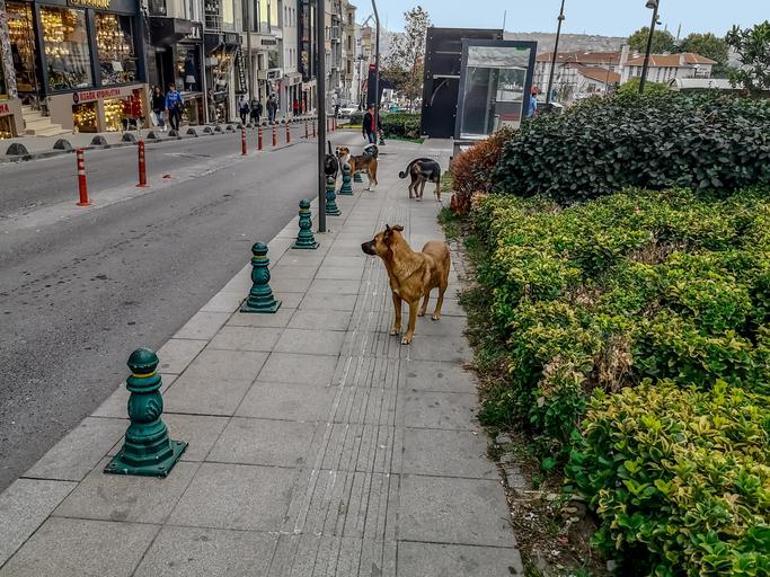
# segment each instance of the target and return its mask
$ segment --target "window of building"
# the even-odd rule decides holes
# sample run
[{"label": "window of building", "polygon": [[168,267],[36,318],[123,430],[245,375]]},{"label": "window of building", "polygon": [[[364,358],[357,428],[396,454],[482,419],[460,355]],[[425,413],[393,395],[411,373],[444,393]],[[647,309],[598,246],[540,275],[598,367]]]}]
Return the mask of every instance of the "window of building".
[{"label": "window of building", "polygon": [[49,84],[52,90],[63,90],[85,88],[93,85],[85,11],[67,8],[56,8],[45,6],[40,8],[43,32],[43,42],[47,60]]},{"label": "window of building", "polygon": [[110,85],[128,83],[136,80],[137,70],[131,18],[127,16],[119,16],[114,14],[96,13],[95,18],[97,51],[101,73],[101,84]]}]

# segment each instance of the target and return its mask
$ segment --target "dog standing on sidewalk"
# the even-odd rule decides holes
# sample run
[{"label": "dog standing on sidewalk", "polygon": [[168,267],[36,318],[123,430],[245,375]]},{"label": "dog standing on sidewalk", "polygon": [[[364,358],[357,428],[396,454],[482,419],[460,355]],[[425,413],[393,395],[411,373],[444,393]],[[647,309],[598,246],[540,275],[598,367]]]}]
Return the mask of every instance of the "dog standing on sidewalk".
[{"label": "dog standing on sidewalk", "polygon": [[337,147],[337,156],[342,166],[346,163],[350,164],[352,174],[358,171],[362,172],[366,172],[369,183],[367,190],[372,190],[372,184],[378,185],[377,173],[378,171],[378,150],[377,146],[373,144],[369,144],[364,149],[364,154],[357,156],[353,156],[349,148],[344,146]]},{"label": "dog standing on sidewalk", "polygon": [[[425,316],[431,292],[435,287],[439,289],[438,299],[431,319],[440,320],[444,296],[447,289],[451,261],[449,248],[445,241],[430,241],[425,244],[421,252],[414,252],[401,234],[404,229],[401,225],[386,226],[385,230],[379,233],[371,240],[362,244],[362,251],[367,255],[381,257],[388,272],[395,315],[395,320],[390,335],[400,335],[402,320],[402,300],[409,304],[409,318],[407,331],[401,341],[404,346],[410,344],[414,335],[417,316]],[[422,306],[417,310],[421,298],[423,298]]]},{"label": "dog standing on sidewalk", "polygon": [[415,198],[419,201],[423,198],[424,189],[427,182],[431,182],[436,184],[436,188],[435,193],[437,201],[441,202],[441,168],[439,163],[433,159],[425,158],[419,158],[411,161],[408,165],[405,171],[399,172],[399,178],[403,179],[408,176],[412,179],[408,189],[410,199]]}]

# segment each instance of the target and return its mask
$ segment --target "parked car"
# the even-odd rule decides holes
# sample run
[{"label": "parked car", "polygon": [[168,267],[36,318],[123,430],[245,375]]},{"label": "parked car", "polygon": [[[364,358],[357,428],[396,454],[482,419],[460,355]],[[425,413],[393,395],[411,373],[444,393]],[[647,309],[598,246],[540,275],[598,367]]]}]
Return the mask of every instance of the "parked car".
[{"label": "parked car", "polygon": [[357,107],[353,105],[349,104],[345,104],[340,106],[338,113],[338,118],[349,118],[357,111]]}]

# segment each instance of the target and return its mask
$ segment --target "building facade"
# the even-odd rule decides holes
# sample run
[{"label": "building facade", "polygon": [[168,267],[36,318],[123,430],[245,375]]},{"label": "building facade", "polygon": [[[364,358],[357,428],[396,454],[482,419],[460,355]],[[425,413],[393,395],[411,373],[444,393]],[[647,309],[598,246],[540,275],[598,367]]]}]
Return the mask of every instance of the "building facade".
[{"label": "building facade", "polygon": [[137,0],[71,0],[9,1],[5,0],[0,21],[0,49],[2,53],[3,77],[0,96],[0,136],[12,136],[24,133],[50,135],[75,131],[84,132],[121,131],[123,119],[147,111],[147,73],[145,57],[145,29]]}]

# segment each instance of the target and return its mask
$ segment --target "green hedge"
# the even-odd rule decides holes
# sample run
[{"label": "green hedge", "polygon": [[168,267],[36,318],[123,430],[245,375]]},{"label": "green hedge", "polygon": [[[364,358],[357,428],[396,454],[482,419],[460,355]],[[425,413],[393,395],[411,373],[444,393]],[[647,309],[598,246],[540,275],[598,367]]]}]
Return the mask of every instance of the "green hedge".
[{"label": "green hedge", "polygon": [[411,139],[420,139],[421,116],[419,114],[397,113],[384,113],[382,116],[382,126],[385,137],[393,137]]},{"label": "green hedge", "polygon": [[[573,458],[569,469],[576,486],[595,507],[603,525],[598,540],[605,548],[616,547],[630,564],[623,575],[770,575],[762,572],[711,572],[708,558],[690,552],[732,547],[748,556],[714,553],[722,567],[752,566],[770,527],[770,462],[755,456],[768,448],[770,385],[770,191],[766,188],[741,191],[725,199],[681,189],[655,191],[631,189],[590,202],[564,208],[552,200],[490,196],[472,214],[482,249],[478,273],[487,325],[481,328],[487,346],[494,347],[508,377],[487,393],[480,417],[487,425],[518,424],[530,432],[545,469]],[[661,483],[671,483],[671,472],[661,470],[661,447],[651,448],[638,436],[656,429],[659,423],[684,423],[690,435],[711,435],[710,428],[750,417],[758,421],[732,429],[724,440],[697,439],[682,460],[664,463],[687,480],[692,466],[711,483],[700,492],[667,494]],[[737,492],[736,510],[719,510],[723,530],[713,526],[711,513],[700,511],[712,494],[717,503],[732,481],[712,479],[702,464],[736,455],[749,446],[754,457],[735,466],[747,474],[741,480],[754,488],[750,501]],[[621,516],[634,496],[644,478],[656,487],[655,500],[638,502],[631,522]],[[621,464],[638,457],[642,473],[625,484]],[[607,417],[622,404],[637,404],[634,419]],[[733,404],[717,410],[725,386],[737,394]],[[659,437],[666,443],[688,440],[672,428]],[[660,385],[663,402],[647,402]],[[664,511],[681,513],[665,525]],[[681,408],[697,405],[700,413],[688,413]],[[749,519],[761,528],[749,532]]]},{"label": "green hedge", "polygon": [[541,115],[524,125],[506,145],[494,177],[498,189],[504,193],[527,197],[543,193],[563,204],[605,195],[629,186],[659,190],[671,187],[686,187],[698,190],[732,190],[770,181],[770,101],[704,94],[696,95],[671,92],[667,94],[636,95],[622,93],[608,99],[591,99],[571,108],[561,115]]}]

